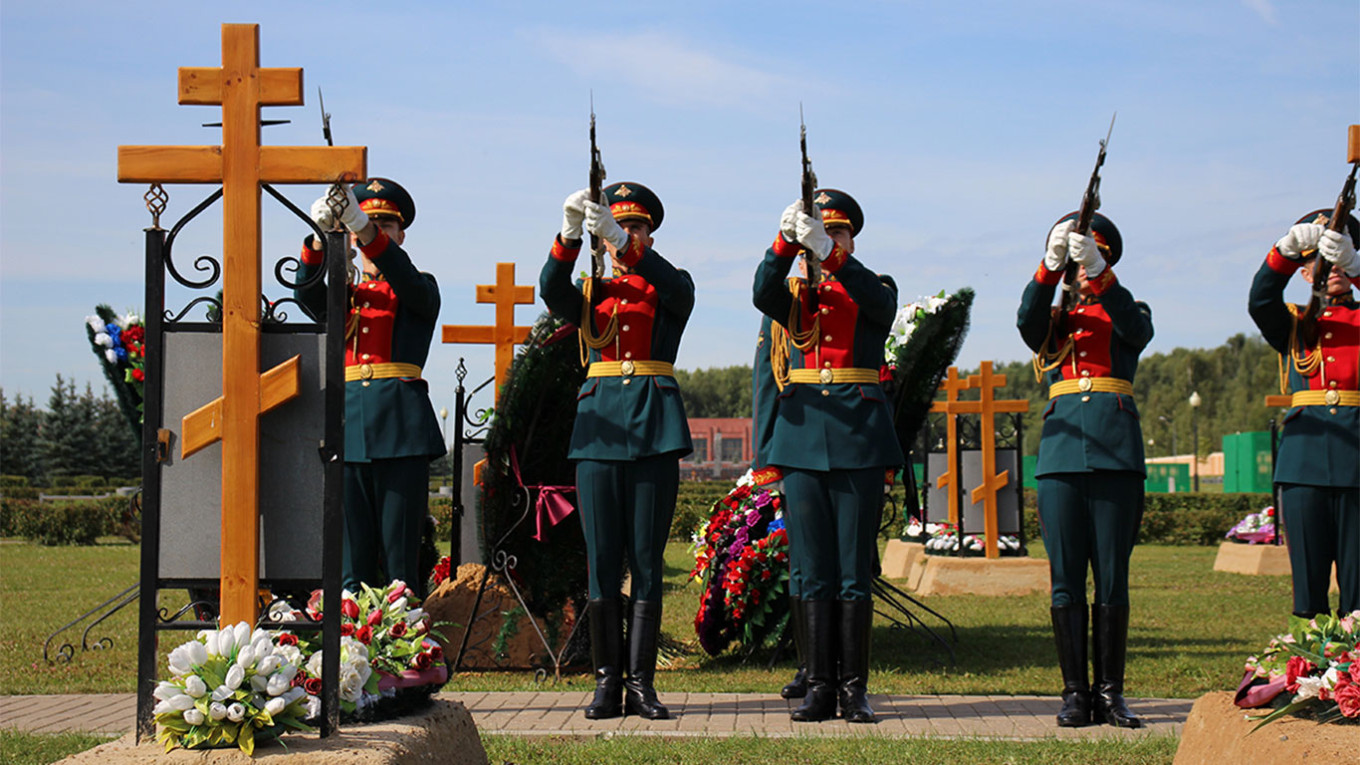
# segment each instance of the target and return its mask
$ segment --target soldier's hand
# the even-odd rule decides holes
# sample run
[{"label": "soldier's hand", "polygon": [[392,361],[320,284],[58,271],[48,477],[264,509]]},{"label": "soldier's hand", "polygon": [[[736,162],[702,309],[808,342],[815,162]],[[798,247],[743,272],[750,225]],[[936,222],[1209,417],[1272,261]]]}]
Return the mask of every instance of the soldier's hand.
[{"label": "soldier's hand", "polygon": [[1360,261],[1353,243],[1349,235],[1338,231],[1325,230],[1319,237],[1317,248],[1320,255],[1332,264],[1334,268],[1339,269],[1349,277],[1354,278],[1360,275]]},{"label": "soldier's hand", "polygon": [[340,222],[351,232],[357,234],[364,230],[369,225],[369,219],[367,215],[361,208],[351,186],[347,184],[340,184],[346,196],[346,204],[340,215]]},{"label": "soldier's hand", "polygon": [[1072,261],[1084,267],[1088,279],[1094,279],[1102,273],[1106,266],[1104,259],[1100,254],[1097,243],[1093,237],[1072,231],[1068,235],[1067,250]]},{"label": "soldier's hand", "polygon": [[780,232],[785,241],[792,243],[797,241],[797,230],[796,226],[797,218],[797,214],[802,211],[802,200],[796,200],[785,209],[781,217],[780,226]]},{"label": "soldier's hand", "polygon": [[1076,220],[1069,219],[1061,222],[1054,226],[1049,235],[1044,261],[1045,267],[1050,271],[1058,271],[1065,268],[1068,260],[1068,236],[1076,226]]},{"label": "soldier's hand", "polygon": [[329,232],[335,229],[336,225],[335,219],[330,209],[327,196],[322,196],[311,205],[310,214],[311,218],[323,232]]},{"label": "soldier's hand", "polygon": [[835,243],[826,231],[822,220],[818,217],[814,217],[802,211],[800,202],[795,218],[796,240],[801,244],[820,261],[824,261],[831,253]]},{"label": "soldier's hand", "polygon": [[561,238],[563,242],[578,240],[582,238],[585,215],[584,204],[589,198],[590,194],[588,189],[582,189],[571,194],[563,202],[563,221],[561,231]]},{"label": "soldier's hand", "polygon": [[583,202],[586,230],[612,244],[616,249],[621,250],[627,247],[629,240],[629,236],[616,221],[609,206],[588,199]]},{"label": "soldier's hand", "polygon": [[1311,223],[1301,223],[1293,225],[1287,234],[1276,242],[1276,249],[1286,258],[1293,260],[1300,260],[1305,251],[1316,249],[1320,238],[1326,229],[1321,224]]}]

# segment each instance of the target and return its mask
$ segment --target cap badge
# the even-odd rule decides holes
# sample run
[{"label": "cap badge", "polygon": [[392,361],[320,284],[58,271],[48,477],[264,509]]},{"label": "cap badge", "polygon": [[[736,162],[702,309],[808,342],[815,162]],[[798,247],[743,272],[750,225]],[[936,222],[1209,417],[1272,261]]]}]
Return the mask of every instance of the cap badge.
[{"label": "cap badge", "polygon": [[382,191],[384,187],[378,180],[374,180],[365,188],[374,193],[378,193]]},{"label": "cap badge", "polygon": [[635,193],[630,188],[625,185],[621,185],[615,193],[616,196],[625,199]]},{"label": "cap badge", "polygon": [[832,200],[824,191],[813,200],[817,205],[825,205]]}]

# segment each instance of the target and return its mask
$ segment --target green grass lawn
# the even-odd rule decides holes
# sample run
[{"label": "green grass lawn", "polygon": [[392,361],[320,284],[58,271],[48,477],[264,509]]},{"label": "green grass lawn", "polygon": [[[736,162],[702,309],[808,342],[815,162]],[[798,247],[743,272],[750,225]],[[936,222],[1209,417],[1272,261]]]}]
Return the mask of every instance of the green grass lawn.
[{"label": "green grass lawn", "polygon": [[9,765],[46,765],[60,760],[70,755],[84,751],[111,740],[116,737],[79,733],[47,734],[37,734],[5,730],[0,730],[0,761]]}]

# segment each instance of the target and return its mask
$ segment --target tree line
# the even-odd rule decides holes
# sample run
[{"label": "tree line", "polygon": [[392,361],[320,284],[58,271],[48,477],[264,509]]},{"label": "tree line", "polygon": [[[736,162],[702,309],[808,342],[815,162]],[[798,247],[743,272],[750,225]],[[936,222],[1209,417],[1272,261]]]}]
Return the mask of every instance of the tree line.
[{"label": "tree line", "polygon": [[57,374],[44,410],[37,407],[33,399],[18,395],[11,401],[0,388],[0,474],[25,477],[33,485],[46,486],[59,477],[83,475],[110,478],[136,479],[141,473],[139,449],[130,425],[117,403],[104,391],[98,398],[88,382],[82,393],[78,393],[74,382]]}]

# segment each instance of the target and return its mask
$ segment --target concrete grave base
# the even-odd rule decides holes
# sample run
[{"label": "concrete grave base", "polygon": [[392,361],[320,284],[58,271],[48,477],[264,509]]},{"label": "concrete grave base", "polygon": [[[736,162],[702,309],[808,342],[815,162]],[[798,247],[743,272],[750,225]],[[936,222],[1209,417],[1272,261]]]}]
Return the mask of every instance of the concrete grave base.
[{"label": "concrete grave base", "polygon": [[919,595],[939,595],[972,594],[994,596],[1011,596],[1047,591],[1050,586],[1049,566],[1047,561],[1025,557],[1006,557],[991,559],[976,557],[959,557],[923,555],[924,563],[919,585],[914,588]]},{"label": "concrete grave base", "polygon": [[910,542],[899,539],[891,539],[886,544],[882,560],[882,577],[890,579],[903,579],[908,578],[910,570],[915,562],[924,555],[924,545],[916,542]]},{"label": "concrete grave base", "polygon": [[290,765],[385,765],[389,763],[462,763],[481,765],[489,762],[471,715],[461,702],[436,697],[429,708],[402,718],[375,724],[342,726],[338,732],[324,739],[316,733],[303,734],[293,733],[256,746],[253,758],[236,749],[187,750],[176,749],[166,753],[163,745],[152,739],[137,745],[132,734],[60,761],[77,765],[130,765],[151,762],[233,764],[286,762]]},{"label": "concrete grave base", "polygon": [[[1283,545],[1263,544],[1248,544],[1226,541],[1221,543],[1213,567],[1215,571],[1248,575],[1268,575],[1291,576],[1291,570],[1287,547]],[[1330,592],[1339,592],[1335,565],[1333,565]]]},{"label": "concrete grave base", "polygon": [[1244,710],[1233,705],[1233,692],[1216,692],[1202,696],[1196,700],[1182,731],[1181,741],[1174,761],[1175,765],[1242,765],[1246,763],[1330,763],[1353,762],[1360,742],[1360,724],[1319,724],[1311,720],[1292,717],[1279,719],[1249,735],[1257,722],[1246,718],[1247,713],[1253,716],[1265,714],[1267,710]]}]

